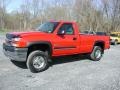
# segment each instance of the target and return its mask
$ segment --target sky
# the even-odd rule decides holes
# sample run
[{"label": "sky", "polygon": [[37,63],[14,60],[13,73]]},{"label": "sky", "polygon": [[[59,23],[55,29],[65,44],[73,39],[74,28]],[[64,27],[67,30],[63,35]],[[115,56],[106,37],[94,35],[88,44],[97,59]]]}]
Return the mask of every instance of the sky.
[{"label": "sky", "polygon": [[[7,11],[8,13],[13,11],[19,9],[20,6],[24,0],[10,0],[10,1],[7,7]],[[97,1],[93,3],[98,6],[100,4],[100,0],[95,0]],[[68,0],[68,1],[69,1],[70,0]]]},{"label": "sky", "polygon": [[19,9],[20,5],[21,5],[23,0],[11,0],[8,5],[7,10],[9,12]]}]

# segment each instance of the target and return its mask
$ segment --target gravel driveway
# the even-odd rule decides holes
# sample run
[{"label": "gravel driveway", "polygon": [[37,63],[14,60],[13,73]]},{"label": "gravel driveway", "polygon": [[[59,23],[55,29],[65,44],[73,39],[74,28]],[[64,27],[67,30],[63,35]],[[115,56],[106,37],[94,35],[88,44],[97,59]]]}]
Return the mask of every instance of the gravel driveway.
[{"label": "gravel driveway", "polygon": [[4,36],[0,35],[0,90],[120,90],[120,49],[120,45],[115,46],[111,46],[111,49],[105,51],[104,57],[100,60],[102,61],[94,62],[89,60],[84,57],[85,56],[75,57],[71,56],[67,57],[56,58],[53,63],[48,70],[45,71],[40,73],[35,74],[30,72],[26,67],[25,63],[22,63],[12,62],[7,58],[4,55],[2,51],[2,43],[4,39]]}]

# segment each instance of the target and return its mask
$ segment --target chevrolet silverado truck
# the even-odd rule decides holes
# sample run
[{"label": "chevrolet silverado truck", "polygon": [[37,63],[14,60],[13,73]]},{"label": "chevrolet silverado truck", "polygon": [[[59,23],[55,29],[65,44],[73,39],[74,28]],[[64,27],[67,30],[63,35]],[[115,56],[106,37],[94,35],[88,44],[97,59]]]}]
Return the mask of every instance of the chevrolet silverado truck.
[{"label": "chevrolet silverado truck", "polygon": [[10,58],[10,60],[25,62],[29,70],[34,73],[39,72],[46,70],[49,66],[50,60],[51,62],[53,57],[54,57],[70,55],[85,54],[89,55],[89,58],[94,61],[99,61],[102,57],[104,53],[104,49],[105,50],[110,48],[110,37],[108,36],[102,36],[94,34],[86,34],[80,33],[79,27],[78,26],[76,22],[60,21],[50,21],[42,24],[36,29],[34,31],[26,32],[16,32],[8,33],[7,32],[5,41],[3,44],[3,50],[5,55]]}]

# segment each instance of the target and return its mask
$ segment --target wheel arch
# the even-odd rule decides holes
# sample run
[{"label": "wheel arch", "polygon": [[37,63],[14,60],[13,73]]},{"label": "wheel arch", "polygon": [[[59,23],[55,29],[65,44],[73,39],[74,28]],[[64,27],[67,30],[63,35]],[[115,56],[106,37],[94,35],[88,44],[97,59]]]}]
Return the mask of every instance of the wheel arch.
[{"label": "wheel arch", "polygon": [[28,56],[30,52],[35,50],[39,50],[46,51],[47,50],[48,51],[50,56],[52,56],[52,51],[53,53],[52,49],[52,45],[51,42],[45,41],[39,41],[35,42],[32,42],[28,43],[27,47],[28,49],[28,54],[27,54]]},{"label": "wheel arch", "polygon": [[115,41],[118,41],[118,39],[115,39]]},{"label": "wheel arch", "polygon": [[105,43],[105,42],[101,40],[97,41],[95,41],[93,48],[93,50],[95,46],[100,46],[102,49],[104,53]]}]

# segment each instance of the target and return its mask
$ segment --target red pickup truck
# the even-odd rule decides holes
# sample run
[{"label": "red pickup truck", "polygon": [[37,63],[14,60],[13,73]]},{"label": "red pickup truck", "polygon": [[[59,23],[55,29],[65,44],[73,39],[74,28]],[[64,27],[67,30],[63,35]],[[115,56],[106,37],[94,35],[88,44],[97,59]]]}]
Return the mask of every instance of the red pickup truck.
[{"label": "red pickup truck", "polygon": [[51,22],[47,22],[39,26],[36,30],[37,31],[25,32],[17,32],[7,33],[6,36],[5,43],[3,43],[3,48],[4,54],[12,60],[19,61],[25,61],[27,65],[31,72],[40,72],[48,68],[49,64],[49,62],[51,59],[51,57],[61,56],[65,55],[84,54],[85,54],[89,55],[90,59],[95,61],[99,61],[104,53],[104,50],[110,48],[110,37],[108,36],[104,36],[92,34],[86,34],[80,33],[79,28],[76,22],[58,21],[49,21]]}]

